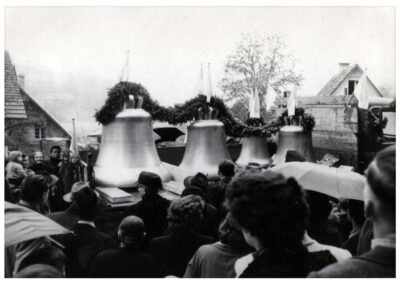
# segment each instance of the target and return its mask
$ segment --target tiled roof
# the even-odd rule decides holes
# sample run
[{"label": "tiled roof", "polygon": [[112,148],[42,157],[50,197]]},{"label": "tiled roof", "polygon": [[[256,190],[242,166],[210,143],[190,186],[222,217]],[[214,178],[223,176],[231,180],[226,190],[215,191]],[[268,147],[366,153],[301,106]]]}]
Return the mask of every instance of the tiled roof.
[{"label": "tiled roof", "polygon": [[21,95],[16,72],[14,66],[11,61],[8,51],[5,51],[5,72],[4,76],[5,80],[4,84],[5,88],[5,118],[14,118],[23,119],[27,118],[26,112]]},{"label": "tiled roof", "polygon": [[346,78],[349,74],[358,69],[362,70],[361,69],[358,65],[359,64],[355,64],[353,65],[348,67],[332,77],[325,85],[317,95],[318,96],[331,96],[338,87]]}]

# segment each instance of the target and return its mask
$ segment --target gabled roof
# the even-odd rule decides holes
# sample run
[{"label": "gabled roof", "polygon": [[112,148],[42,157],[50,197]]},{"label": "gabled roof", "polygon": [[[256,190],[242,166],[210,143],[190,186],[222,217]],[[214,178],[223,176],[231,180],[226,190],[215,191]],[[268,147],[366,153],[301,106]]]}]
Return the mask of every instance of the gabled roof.
[{"label": "gabled roof", "polygon": [[58,122],[56,118],[55,118],[47,111],[32,97],[26,92],[22,89],[20,87],[20,93],[28,97],[32,102],[34,104],[51,120],[60,128],[69,139],[72,137],[70,133]]},{"label": "gabled roof", "polygon": [[344,69],[340,72],[332,77],[325,85],[320,91],[317,95],[318,96],[329,96],[333,94],[334,92],[345,79],[354,71],[358,70],[362,72],[362,71],[358,64],[354,64],[345,69]]},{"label": "gabled roof", "polygon": [[[317,95],[318,96],[331,96],[340,85],[349,75],[355,71],[359,71],[362,73],[364,72],[360,67],[358,64],[354,64],[345,69],[344,69],[340,72],[332,77],[325,85],[320,91]],[[375,89],[382,98],[382,94],[380,92],[367,76],[368,80]]]},{"label": "gabled roof", "polygon": [[5,93],[5,118],[9,118],[26,119],[27,115],[23,101],[21,95],[16,72],[14,66],[11,61],[8,51],[5,51],[5,62],[4,60],[5,68],[4,81]]}]

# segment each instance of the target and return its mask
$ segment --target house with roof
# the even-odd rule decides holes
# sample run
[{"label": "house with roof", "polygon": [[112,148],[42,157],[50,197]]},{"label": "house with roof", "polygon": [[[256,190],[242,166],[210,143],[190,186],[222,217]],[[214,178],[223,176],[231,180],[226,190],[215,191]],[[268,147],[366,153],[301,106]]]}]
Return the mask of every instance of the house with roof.
[{"label": "house with roof", "polygon": [[58,145],[63,148],[67,147],[71,140],[71,136],[67,130],[42,106],[31,96],[24,90],[23,81],[23,76],[19,82],[15,67],[12,63],[9,53],[5,50],[5,96],[5,148],[5,154],[12,150],[21,150],[24,154],[33,155],[35,151],[42,151],[47,158],[50,150],[53,145]]},{"label": "house with roof", "polygon": [[[353,93],[361,77],[364,72],[357,63],[352,65],[348,63],[339,63],[339,72],[332,77],[324,86],[317,95],[322,97],[331,96],[351,96]],[[367,81],[368,95],[371,97],[383,97],[381,93],[367,76]]]}]

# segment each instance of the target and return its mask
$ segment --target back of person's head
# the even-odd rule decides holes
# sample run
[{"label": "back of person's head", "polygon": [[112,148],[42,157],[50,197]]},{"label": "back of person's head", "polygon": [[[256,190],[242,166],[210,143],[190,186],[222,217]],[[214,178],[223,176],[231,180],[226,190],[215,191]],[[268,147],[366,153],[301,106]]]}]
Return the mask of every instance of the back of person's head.
[{"label": "back of person's head", "polygon": [[154,173],[145,171],[142,171],[139,176],[138,181],[138,183],[144,185],[145,187],[145,194],[149,196],[157,194],[157,193],[162,187],[162,181],[160,176]]},{"label": "back of person's head", "polygon": [[246,242],[243,236],[243,234],[241,228],[234,218],[232,216],[229,212],[224,220],[221,223],[218,231],[219,239],[221,243],[226,244],[232,247],[237,250],[246,251],[244,250],[250,251],[251,249]]},{"label": "back of person's head", "polygon": [[76,194],[76,203],[78,207],[78,215],[81,220],[93,221],[95,218],[97,213],[98,207],[98,198],[94,191],[89,185],[90,184],[87,184],[81,188]]},{"label": "back of person's head", "polygon": [[132,247],[138,247],[143,239],[145,234],[145,230],[144,223],[142,219],[136,216],[126,216],[121,222],[119,226],[118,233],[118,237],[119,241],[127,246]]},{"label": "back of person's head", "polygon": [[265,247],[272,250],[300,246],[305,232],[308,209],[302,190],[294,178],[285,179],[281,174],[268,171],[263,173],[244,172],[235,177],[228,186],[226,197],[228,208],[240,226],[254,237]]},{"label": "back of person's head", "polygon": [[175,233],[188,233],[192,232],[198,228],[201,224],[203,217],[202,199],[198,196],[192,194],[172,201],[168,210],[168,214],[167,219],[169,223],[170,229]]},{"label": "back of person's head", "polygon": [[198,187],[189,185],[189,186],[184,189],[181,194],[181,197],[184,197],[192,194],[201,197],[203,200],[204,198],[204,193],[202,189]]},{"label": "back of person's head", "polygon": [[207,189],[208,185],[208,180],[207,176],[202,173],[198,172],[195,176],[187,177],[190,186],[194,186],[200,188],[204,191]]},{"label": "back of person's head", "polygon": [[23,269],[17,273],[15,274],[14,278],[60,278],[64,277],[64,276],[61,271],[54,267],[50,265],[46,264],[34,264],[29,266],[28,266]]},{"label": "back of person's head", "polygon": [[235,166],[233,162],[229,160],[223,160],[219,165],[219,173],[224,176],[227,177],[232,178],[235,174]]},{"label": "back of person's head", "polygon": [[22,181],[21,186],[21,200],[28,202],[34,203],[43,200],[43,195],[47,192],[48,188],[48,186],[44,177],[40,175],[34,175],[28,176]]},{"label": "back of person's head", "polygon": [[396,173],[396,150],[394,145],[384,149],[378,153],[367,169],[366,174],[368,185],[368,187],[373,195],[367,197],[380,204],[379,208],[383,209],[382,213],[383,213],[394,218],[395,214],[395,205]]},{"label": "back of person's head", "polygon": [[305,196],[309,207],[310,215],[310,220],[311,222],[315,221],[319,221],[323,222],[328,220],[329,215],[332,210],[332,206],[330,202],[330,197],[324,194],[315,191],[307,190],[305,192]]},{"label": "back of person's head", "polygon": [[45,264],[50,265],[56,268],[64,274],[65,272],[65,267],[67,260],[65,255],[61,249],[49,245],[42,248],[35,250],[25,258],[24,258],[19,267],[19,271],[23,270],[26,267],[36,264]]}]

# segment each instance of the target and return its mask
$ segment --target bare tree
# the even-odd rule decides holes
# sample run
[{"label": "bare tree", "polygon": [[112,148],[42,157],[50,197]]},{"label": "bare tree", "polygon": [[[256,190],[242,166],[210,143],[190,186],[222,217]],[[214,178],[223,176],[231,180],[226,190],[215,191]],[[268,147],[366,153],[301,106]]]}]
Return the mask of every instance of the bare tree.
[{"label": "bare tree", "polygon": [[258,94],[260,100],[261,112],[265,112],[265,96],[268,95],[268,86],[272,86],[276,88],[292,83],[299,85],[303,79],[302,74],[297,74],[294,70],[296,61],[292,55],[286,51],[286,46],[280,36],[274,36],[258,38],[245,34],[242,38],[234,53],[228,56],[225,65],[225,78],[222,79],[219,85],[226,97],[227,101],[235,101],[238,99]]}]

